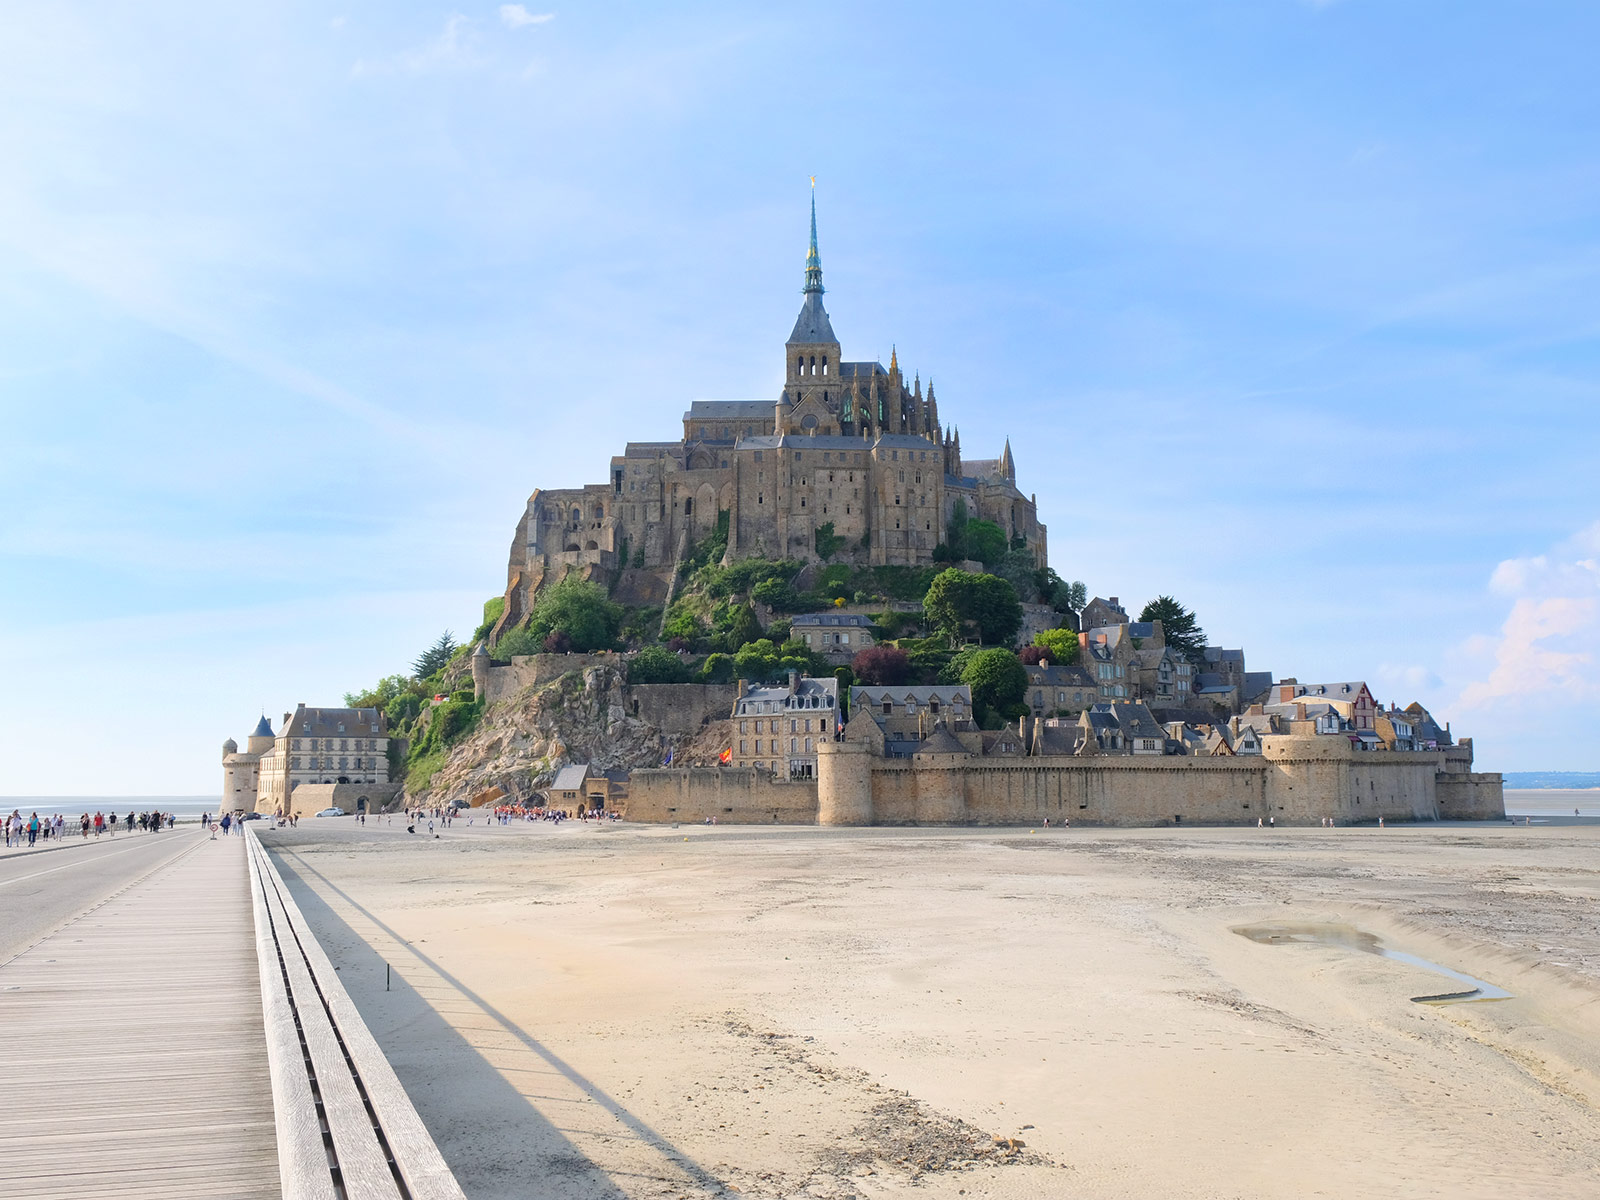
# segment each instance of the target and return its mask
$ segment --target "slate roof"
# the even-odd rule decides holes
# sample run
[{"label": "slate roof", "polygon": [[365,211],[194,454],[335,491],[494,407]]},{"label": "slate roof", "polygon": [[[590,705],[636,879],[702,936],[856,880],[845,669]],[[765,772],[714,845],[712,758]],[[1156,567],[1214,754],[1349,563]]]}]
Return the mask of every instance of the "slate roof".
[{"label": "slate roof", "polygon": [[838,344],[827,313],[823,306],[820,292],[807,292],[805,299],[787,344],[806,344],[827,343]]},{"label": "slate roof", "polygon": [[1147,707],[1141,703],[1113,703],[1111,707],[1117,721],[1126,737],[1158,738],[1165,740],[1165,730],[1157,723]]},{"label": "slate roof", "polygon": [[685,415],[685,419],[702,420],[747,420],[754,419],[771,420],[775,405],[773,401],[751,400],[696,400],[691,402],[689,411]]},{"label": "slate roof", "polygon": [[1209,663],[1222,662],[1244,662],[1244,653],[1242,649],[1228,649],[1212,646],[1206,646],[1203,650],[1204,660]]},{"label": "slate roof", "polygon": [[943,704],[949,704],[959,699],[962,704],[970,709],[972,703],[969,685],[909,685],[887,686],[863,685],[852,687],[850,694],[852,710],[864,699],[867,704],[878,707],[887,699],[896,705],[903,704],[908,698],[915,700],[919,706],[925,707],[931,699],[936,698]]},{"label": "slate roof", "polygon": [[316,737],[367,737],[386,736],[385,723],[379,710],[374,708],[351,709],[347,708],[309,708],[300,704],[283,731],[285,735]]},{"label": "slate roof", "polygon": [[757,710],[746,706],[752,702],[777,702],[785,712],[790,708],[833,709],[836,705],[838,680],[832,677],[820,677],[803,676],[798,680],[793,694],[787,684],[753,687],[748,689],[735,705],[735,714],[754,714]]},{"label": "slate roof", "polygon": [[1243,685],[1241,689],[1241,698],[1248,701],[1253,701],[1269,689],[1273,683],[1271,671],[1258,671],[1254,672],[1246,671],[1243,676]]},{"label": "slate roof", "polygon": [[800,626],[866,627],[872,624],[871,618],[863,614],[848,614],[824,612],[795,615],[791,621],[791,627]]},{"label": "slate roof", "polygon": [[1127,629],[1128,636],[1143,639],[1150,638],[1155,636],[1154,622],[1132,622],[1120,627]]},{"label": "slate roof", "polygon": [[559,791],[577,791],[582,789],[589,774],[589,768],[587,764],[581,765],[571,765],[561,768],[550,785],[550,790]]},{"label": "slate roof", "polygon": [[274,735],[270,722],[263,713],[251,737],[273,737]]},{"label": "slate roof", "polygon": [[942,720],[935,724],[933,732],[921,744],[915,752],[929,754],[969,754],[968,749],[949,732]]},{"label": "slate roof", "polygon": [[1097,688],[1096,682],[1082,667],[1074,665],[1062,666],[1053,664],[1048,667],[1041,665],[1026,665],[1025,669],[1028,675],[1029,686],[1086,688],[1091,689]]},{"label": "slate roof", "polygon": [[844,378],[869,378],[874,377],[887,378],[887,370],[879,363],[875,361],[863,362],[840,362],[839,367],[839,375]]},{"label": "slate roof", "polygon": [[1073,755],[1082,739],[1082,730],[1075,723],[1070,725],[1056,725],[1043,722],[1036,733],[1036,741],[1037,753],[1041,755]]},{"label": "slate roof", "polygon": [[1233,685],[1226,682],[1221,674],[1216,672],[1201,672],[1196,675],[1193,689],[1196,695],[1217,694],[1224,694],[1233,690]]}]

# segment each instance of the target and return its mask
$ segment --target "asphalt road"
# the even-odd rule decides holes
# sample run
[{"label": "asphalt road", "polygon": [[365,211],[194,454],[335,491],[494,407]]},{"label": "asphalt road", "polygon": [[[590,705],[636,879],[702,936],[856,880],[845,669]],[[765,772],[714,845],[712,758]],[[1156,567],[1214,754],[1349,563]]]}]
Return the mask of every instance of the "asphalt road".
[{"label": "asphalt road", "polygon": [[206,836],[194,825],[170,831],[107,836],[45,852],[10,854],[0,859],[0,963],[10,959],[68,921],[138,879],[166,864]]}]

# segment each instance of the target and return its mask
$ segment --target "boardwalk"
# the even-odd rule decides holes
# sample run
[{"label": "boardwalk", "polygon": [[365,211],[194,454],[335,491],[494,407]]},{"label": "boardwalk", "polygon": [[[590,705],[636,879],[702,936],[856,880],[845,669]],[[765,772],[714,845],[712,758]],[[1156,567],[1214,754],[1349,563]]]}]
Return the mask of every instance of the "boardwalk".
[{"label": "boardwalk", "polygon": [[0,1197],[117,1197],[182,1200],[191,1197],[279,1197],[280,1187],[246,848],[240,837],[211,841],[195,832],[190,849],[86,912],[0,967]]}]

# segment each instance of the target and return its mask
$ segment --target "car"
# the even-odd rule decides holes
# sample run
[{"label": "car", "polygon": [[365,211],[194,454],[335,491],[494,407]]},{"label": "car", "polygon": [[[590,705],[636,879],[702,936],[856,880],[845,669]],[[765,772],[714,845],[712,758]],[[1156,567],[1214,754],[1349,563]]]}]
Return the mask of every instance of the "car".
[{"label": "car", "polygon": [[331,807],[320,811],[315,814],[316,817],[337,817],[347,815],[344,810],[338,807]]},{"label": "car", "polygon": [[251,812],[242,815],[239,819],[246,821],[264,820],[266,815],[258,812]]}]

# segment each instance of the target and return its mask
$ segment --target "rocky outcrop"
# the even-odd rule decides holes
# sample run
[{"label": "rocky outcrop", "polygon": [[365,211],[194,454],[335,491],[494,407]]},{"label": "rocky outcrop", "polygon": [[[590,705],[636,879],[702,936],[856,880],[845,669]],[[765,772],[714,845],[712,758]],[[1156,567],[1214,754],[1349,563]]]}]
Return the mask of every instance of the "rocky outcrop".
[{"label": "rocky outcrop", "polygon": [[453,747],[445,764],[433,776],[424,794],[407,793],[407,799],[439,804],[480,795],[496,787],[511,800],[526,800],[548,785],[561,766],[587,763],[599,771],[660,767],[671,751],[673,765],[714,765],[726,741],[726,721],[709,717],[697,730],[670,734],[638,715],[622,672],[614,666],[587,666],[540,686],[531,686],[489,705],[476,728]]}]

